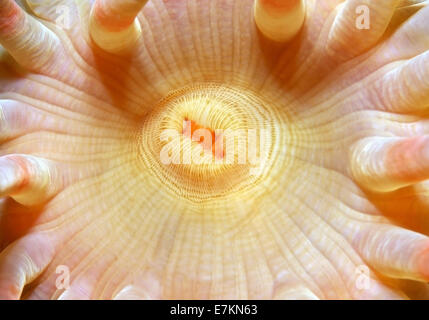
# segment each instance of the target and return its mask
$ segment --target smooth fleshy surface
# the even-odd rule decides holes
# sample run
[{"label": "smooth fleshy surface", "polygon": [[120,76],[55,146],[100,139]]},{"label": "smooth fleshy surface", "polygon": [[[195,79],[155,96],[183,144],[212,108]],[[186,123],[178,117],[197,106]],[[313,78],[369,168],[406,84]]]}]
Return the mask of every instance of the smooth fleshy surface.
[{"label": "smooth fleshy surface", "polygon": [[[94,0],[18,1],[0,0],[0,197],[0,298],[57,299],[429,299],[429,186],[428,179],[429,137],[429,1],[362,1],[372,13],[370,29],[356,29],[354,13],[355,0],[306,0],[304,25],[289,42],[273,42],[257,28],[253,0],[149,0],[134,21],[140,31],[126,49],[113,53],[90,36],[95,29],[91,16]],[[247,131],[260,136],[252,160],[239,162],[249,145],[239,145],[230,163],[222,162],[231,153],[214,151],[220,139],[215,130],[233,130],[239,143]],[[204,139],[190,137],[200,129],[210,129]],[[103,41],[121,39],[107,32]],[[186,162],[185,153],[198,162]]]}]

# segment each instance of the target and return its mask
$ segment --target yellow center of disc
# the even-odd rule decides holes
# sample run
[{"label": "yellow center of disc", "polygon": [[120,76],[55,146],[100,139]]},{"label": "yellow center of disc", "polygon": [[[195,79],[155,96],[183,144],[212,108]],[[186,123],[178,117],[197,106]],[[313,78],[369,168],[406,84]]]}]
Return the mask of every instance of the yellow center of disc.
[{"label": "yellow center of disc", "polygon": [[202,84],[188,87],[175,91],[162,100],[145,119],[142,128],[140,150],[145,168],[154,174],[170,189],[189,200],[198,202],[221,197],[250,189],[265,179],[268,173],[278,159],[279,146],[285,142],[282,131],[286,122],[284,115],[254,93],[244,88],[213,84]]}]

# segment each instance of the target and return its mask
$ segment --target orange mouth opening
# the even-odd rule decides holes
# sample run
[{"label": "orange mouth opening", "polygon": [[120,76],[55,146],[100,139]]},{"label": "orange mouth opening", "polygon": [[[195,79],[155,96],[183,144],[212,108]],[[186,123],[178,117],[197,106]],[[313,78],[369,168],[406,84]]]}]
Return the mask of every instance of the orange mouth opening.
[{"label": "orange mouth opening", "polygon": [[[193,120],[190,120],[185,116],[182,134],[187,137],[191,139],[195,142],[200,143],[205,151],[212,152],[213,156],[219,159],[223,159],[225,156],[225,151],[223,145],[223,135],[215,132],[215,130],[200,125]],[[199,132],[204,132],[210,134],[199,134]],[[203,131],[197,131],[201,129]],[[212,136],[208,139],[206,138]]]}]

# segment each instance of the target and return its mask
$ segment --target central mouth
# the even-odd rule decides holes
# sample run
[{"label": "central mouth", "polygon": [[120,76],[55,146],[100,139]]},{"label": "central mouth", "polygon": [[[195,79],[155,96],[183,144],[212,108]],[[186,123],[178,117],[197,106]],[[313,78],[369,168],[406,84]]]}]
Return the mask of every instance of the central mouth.
[{"label": "central mouth", "polygon": [[190,139],[194,142],[200,143],[205,152],[211,153],[215,158],[220,159],[225,159],[224,138],[224,133],[220,130],[214,130],[210,128],[206,128],[191,120],[186,117],[183,123],[183,129],[182,134],[186,137]]},{"label": "central mouth", "polygon": [[186,87],[171,93],[157,105],[143,121],[139,145],[144,170],[149,170],[159,178],[167,188],[191,201],[205,201],[213,198],[230,197],[237,193],[251,189],[266,178],[268,173],[279,160],[279,146],[286,142],[283,130],[288,120],[283,111],[246,88],[209,83]]}]

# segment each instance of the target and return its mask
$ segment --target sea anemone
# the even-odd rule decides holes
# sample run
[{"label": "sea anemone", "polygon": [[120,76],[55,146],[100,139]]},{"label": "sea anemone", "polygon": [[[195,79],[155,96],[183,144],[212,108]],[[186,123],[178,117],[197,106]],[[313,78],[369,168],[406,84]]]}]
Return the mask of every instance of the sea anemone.
[{"label": "sea anemone", "polygon": [[[129,0],[0,0],[0,197],[0,298],[57,299],[424,299],[429,297],[429,81],[429,1],[409,0]],[[231,144],[226,146],[227,132],[235,132]],[[250,134],[260,138],[251,145]]]}]

